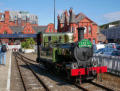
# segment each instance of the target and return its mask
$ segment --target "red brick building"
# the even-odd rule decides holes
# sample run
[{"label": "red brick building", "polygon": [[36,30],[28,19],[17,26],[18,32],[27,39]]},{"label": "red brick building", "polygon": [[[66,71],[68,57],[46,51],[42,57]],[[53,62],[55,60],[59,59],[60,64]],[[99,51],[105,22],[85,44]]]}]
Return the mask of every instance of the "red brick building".
[{"label": "red brick building", "polygon": [[78,39],[78,35],[77,28],[82,26],[83,27],[85,28],[84,35],[85,38],[91,40],[91,42],[97,43],[97,36],[98,26],[95,22],[90,19],[85,15],[82,13],[80,13],[76,15],[75,14],[71,8],[69,11],[69,15],[67,11],[67,10],[61,14],[61,18],[58,14],[58,32],[73,32],[74,34],[74,41],[76,42]]},{"label": "red brick building", "polygon": [[[38,17],[36,15],[32,15],[27,12],[19,11],[20,12],[14,11],[5,11],[5,13],[0,13],[0,34],[35,34],[41,31],[42,32],[56,32],[56,30],[54,28],[54,24],[50,24],[43,26],[39,26],[38,23]],[[1,38],[0,40],[2,40],[6,42],[8,42],[12,40],[16,41],[14,40],[16,39],[10,39],[6,38],[8,39]]]}]

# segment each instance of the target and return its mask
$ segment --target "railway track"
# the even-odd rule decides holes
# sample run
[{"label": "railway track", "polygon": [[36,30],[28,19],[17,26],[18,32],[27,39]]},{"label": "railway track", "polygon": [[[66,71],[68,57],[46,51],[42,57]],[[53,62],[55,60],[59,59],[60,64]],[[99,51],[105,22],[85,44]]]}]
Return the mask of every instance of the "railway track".
[{"label": "railway track", "polygon": [[[99,84],[95,82],[88,82],[90,83],[85,83],[81,85],[77,84],[75,84],[73,85],[83,91],[120,91],[115,89],[109,88],[107,85],[107,87],[102,84]],[[23,58],[25,62],[25,58],[27,60],[26,62],[27,64],[31,64],[35,65],[32,63],[37,63],[33,60],[31,60],[31,59],[24,56],[18,53],[19,57],[20,60],[20,56],[23,61]],[[47,71],[45,69],[41,68],[39,67],[41,66],[36,66],[40,68],[38,69],[40,69]],[[48,91],[50,90],[45,90]],[[73,84],[73,83],[72,82],[72,84]],[[108,85],[109,85],[109,84],[108,83]]]},{"label": "railway track", "polygon": [[38,78],[38,76],[34,71],[30,65],[31,65],[31,64],[24,60],[23,56],[19,55],[18,53],[14,53],[16,62],[17,62],[17,65],[19,72],[22,83],[23,83],[24,91],[50,91],[50,90],[40,78],[39,76]]}]

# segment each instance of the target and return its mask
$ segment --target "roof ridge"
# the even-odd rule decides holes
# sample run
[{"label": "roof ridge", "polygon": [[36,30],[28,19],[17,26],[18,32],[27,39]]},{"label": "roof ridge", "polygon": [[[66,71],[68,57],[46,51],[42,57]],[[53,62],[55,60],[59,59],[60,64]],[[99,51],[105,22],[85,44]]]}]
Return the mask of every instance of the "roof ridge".
[{"label": "roof ridge", "polygon": [[80,16],[81,15],[85,16],[83,17],[88,17],[86,15],[81,12],[77,14],[76,17],[76,18]]},{"label": "roof ridge", "polygon": [[48,27],[48,25],[41,25],[39,26],[31,26],[34,27]]}]

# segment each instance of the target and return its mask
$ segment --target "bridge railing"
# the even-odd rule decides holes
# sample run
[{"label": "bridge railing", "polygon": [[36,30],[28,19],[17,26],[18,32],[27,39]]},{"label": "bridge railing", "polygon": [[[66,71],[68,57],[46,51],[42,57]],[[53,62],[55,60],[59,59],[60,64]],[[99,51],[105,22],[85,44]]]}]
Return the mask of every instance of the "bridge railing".
[{"label": "bridge railing", "polygon": [[100,66],[107,66],[108,70],[108,72],[115,74],[120,76],[120,57],[115,56],[111,56],[99,55],[95,54],[93,57],[93,61],[97,62],[97,65]]}]

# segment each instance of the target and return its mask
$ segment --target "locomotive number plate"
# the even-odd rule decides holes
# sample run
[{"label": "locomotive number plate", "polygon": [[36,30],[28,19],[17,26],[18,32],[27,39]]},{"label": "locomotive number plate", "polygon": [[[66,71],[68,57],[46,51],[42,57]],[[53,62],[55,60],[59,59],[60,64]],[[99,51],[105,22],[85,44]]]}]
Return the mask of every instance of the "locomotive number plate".
[{"label": "locomotive number plate", "polygon": [[81,40],[79,43],[78,41],[78,46],[81,47],[92,47],[92,45],[91,41],[88,40],[88,39],[85,39]]}]

